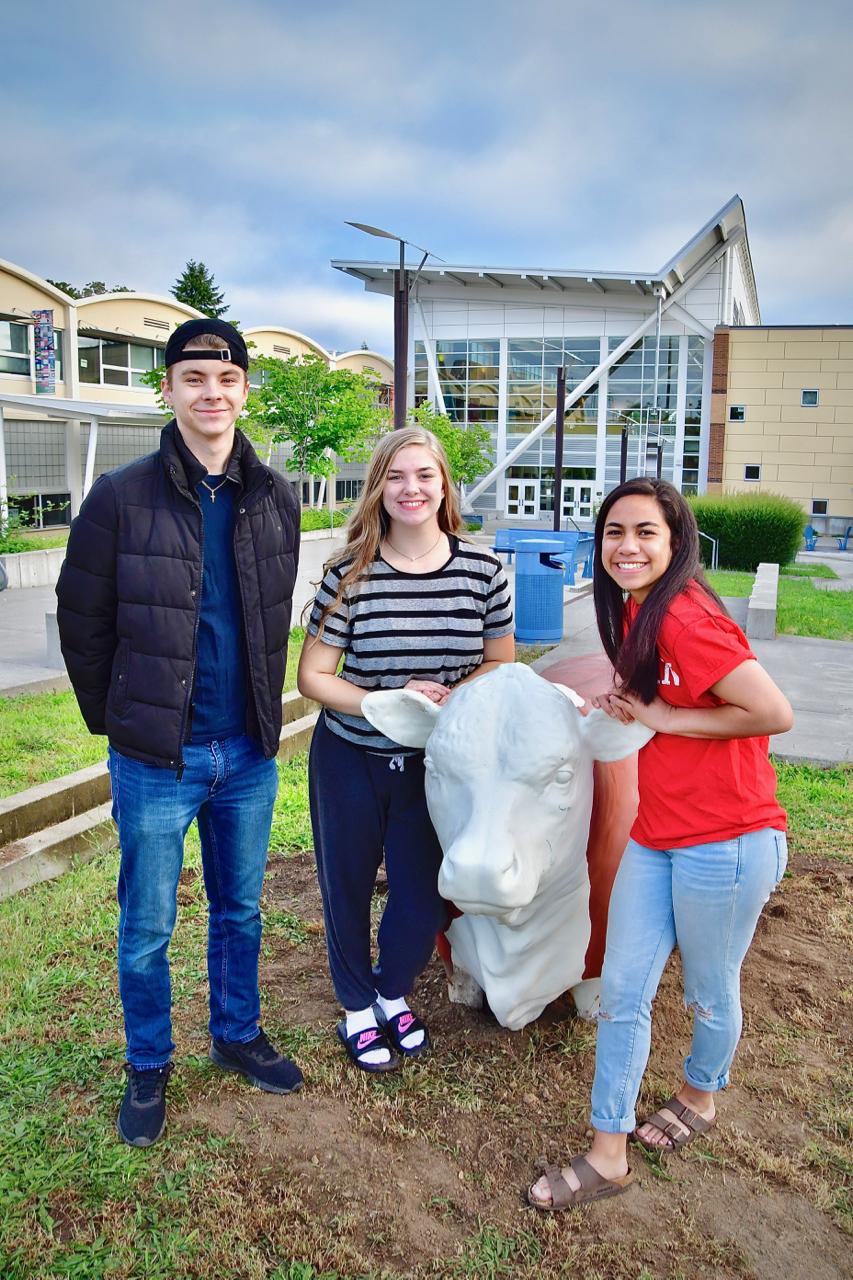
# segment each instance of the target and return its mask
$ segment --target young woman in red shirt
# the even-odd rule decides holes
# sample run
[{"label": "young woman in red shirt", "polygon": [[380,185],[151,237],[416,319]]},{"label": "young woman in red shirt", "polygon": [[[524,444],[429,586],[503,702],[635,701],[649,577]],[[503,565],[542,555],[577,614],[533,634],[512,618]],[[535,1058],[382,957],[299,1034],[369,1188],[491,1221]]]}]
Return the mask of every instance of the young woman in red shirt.
[{"label": "young woman in red shirt", "polygon": [[[768,756],[769,735],[788,731],[794,721],[789,703],[759,663],[702,572],[696,518],[680,493],[666,481],[637,477],[607,496],[597,518],[595,538],[595,602],[600,635],[616,672],[612,689],[591,701],[621,722],[639,721],[657,733],[639,753],[639,812],[612,891],[602,985],[592,1102],[593,1145],[587,1155],[575,1157],[566,1167],[550,1166],[529,1192],[530,1203],[544,1210],[561,1209],[623,1192],[632,1180],[626,1157],[628,1135],[649,1150],[665,1153],[681,1149],[715,1122],[715,1093],[725,1086],[742,1027],[740,971],[761,911],[786,867],[786,814],[775,799],[776,777]],[[664,967],[677,943],[681,954],[686,1002],[694,1014],[692,1042],[681,1089],[638,1127],[634,1108],[650,1050],[651,1007]]]}]

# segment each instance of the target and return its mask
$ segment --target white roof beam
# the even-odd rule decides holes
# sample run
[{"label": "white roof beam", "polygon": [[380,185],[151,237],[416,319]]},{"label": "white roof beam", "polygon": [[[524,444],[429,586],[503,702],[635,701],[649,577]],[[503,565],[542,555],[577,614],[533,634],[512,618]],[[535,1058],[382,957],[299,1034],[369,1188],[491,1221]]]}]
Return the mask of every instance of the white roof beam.
[{"label": "white roof beam", "polygon": [[537,280],[532,276],[530,276],[525,273],[521,273],[520,277],[522,281],[527,282],[540,291],[544,290],[545,286],[544,284]]},{"label": "white roof beam", "polygon": [[674,318],[678,320],[687,328],[698,335],[706,339],[713,339],[714,335],[713,331],[708,328],[698,320],[688,311],[678,303],[671,303],[669,309],[669,314]]},{"label": "white roof beam", "polygon": [[553,277],[543,273],[542,278],[543,282],[548,286],[561,292],[566,291],[565,287],[561,284]]},{"label": "white roof beam", "polygon": [[587,277],[587,283],[593,287],[593,288],[602,293],[606,292],[605,288],[595,279],[592,277]]},{"label": "white roof beam", "polygon": [[479,272],[478,274],[479,278],[485,280],[489,283],[499,288],[504,288],[504,283],[491,274],[484,272]]},{"label": "white roof beam", "polygon": [[[463,510],[471,510],[473,502],[512,465],[536,440],[542,436],[555,421],[557,411],[553,410],[494,468],[465,495]],[[566,411],[599,381],[602,373],[624,356],[657,320],[657,310],[653,310],[622,343],[566,396],[565,407]],[[661,306],[661,314],[670,310],[701,280],[731,245],[718,244],[696,264],[689,276]],[[744,231],[732,235],[731,244],[737,243],[743,237]]]}]

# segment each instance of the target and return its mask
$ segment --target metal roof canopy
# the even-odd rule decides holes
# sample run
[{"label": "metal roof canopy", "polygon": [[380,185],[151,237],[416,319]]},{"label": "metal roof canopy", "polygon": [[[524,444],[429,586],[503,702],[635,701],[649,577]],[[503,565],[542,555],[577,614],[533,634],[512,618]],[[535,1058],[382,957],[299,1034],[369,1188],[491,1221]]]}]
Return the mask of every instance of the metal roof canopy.
[{"label": "metal roof canopy", "polygon": [[[93,402],[56,397],[48,395],[11,395],[0,392],[0,520],[8,520],[8,482],[5,452],[4,414],[10,410],[35,414],[40,418],[55,418],[66,422],[66,482],[71,495],[71,515],[76,516],[80,504],[92,485],[99,423],[106,422],[114,426],[150,426],[156,428],[164,423],[166,416],[157,406],[136,406],[106,402]],[[84,477],[80,478],[79,445],[79,423],[82,419],[89,422],[89,434]],[[69,440],[69,433],[76,433],[77,445]],[[68,425],[77,422],[77,428]]]},{"label": "metal roof canopy", "polygon": [[[449,285],[490,290],[509,288],[549,296],[549,301],[556,302],[555,294],[574,294],[573,301],[601,299],[601,295],[620,295],[626,300],[641,295],[654,304],[654,286],[663,285],[669,295],[688,279],[698,264],[718,245],[726,243],[731,235],[740,228],[746,229],[745,215],[741,198],[736,194],[673,258],[657,271],[634,271],[620,272],[585,269],[515,267],[445,264],[427,265],[422,269],[419,284],[428,292]],[[332,260],[332,267],[363,281],[367,291],[392,294],[395,263],[378,261]],[[757,310],[757,296],[747,249],[747,283],[753,294]]]}]

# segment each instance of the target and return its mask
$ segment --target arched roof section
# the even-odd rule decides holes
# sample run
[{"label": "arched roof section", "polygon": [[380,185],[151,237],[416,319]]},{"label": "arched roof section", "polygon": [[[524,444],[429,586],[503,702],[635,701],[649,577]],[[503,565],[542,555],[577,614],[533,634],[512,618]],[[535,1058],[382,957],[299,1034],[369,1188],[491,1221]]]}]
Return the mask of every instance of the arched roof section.
[{"label": "arched roof section", "polygon": [[356,349],[338,354],[335,358],[335,368],[347,368],[359,373],[371,371],[383,381],[389,383],[393,383],[393,363],[388,357],[369,349]]},{"label": "arched roof section", "polygon": [[312,351],[329,364],[331,358],[330,353],[315,340],[300,332],[286,327],[270,325],[262,325],[242,330],[244,338],[255,342],[258,353],[269,356],[291,356],[303,354],[307,351]]},{"label": "arched roof section", "polygon": [[72,307],[76,305],[75,300],[35,274],[6,260],[0,259],[0,311],[8,318],[20,314],[20,318],[32,323],[31,310],[54,307]]},{"label": "arched roof section", "polygon": [[203,317],[204,313],[173,298],[151,293],[129,292],[118,292],[90,296],[77,301],[78,327],[104,334],[150,339],[163,344],[175,328],[190,319]]}]

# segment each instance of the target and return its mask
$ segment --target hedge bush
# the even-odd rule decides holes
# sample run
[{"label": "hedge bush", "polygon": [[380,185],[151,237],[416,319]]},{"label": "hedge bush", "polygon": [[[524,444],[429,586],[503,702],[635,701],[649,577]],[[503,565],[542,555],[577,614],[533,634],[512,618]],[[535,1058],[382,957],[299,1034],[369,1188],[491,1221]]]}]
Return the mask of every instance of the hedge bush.
[{"label": "hedge bush", "polygon": [[[330,518],[328,508],[322,509],[303,508],[301,518],[301,532],[325,530],[330,529]],[[348,511],[335,510],[334,517],[334,527],[342,526],[346,522]]]},{"label": "hedge bush", "polygon": [[[799,504],[789,498],[769,493],[743,494],[718,497],[699,496],[688,499],[696,517],[700,530],[719,542],[719,567],[746,572],[754,572],[760,562],[785,564],[793,560],[800,547],[807,517]],[[707,540],[701,539],[704,563],[710,564],[711,547]]]}]

